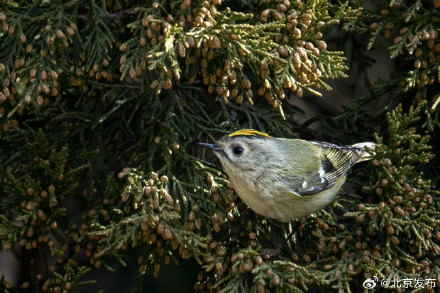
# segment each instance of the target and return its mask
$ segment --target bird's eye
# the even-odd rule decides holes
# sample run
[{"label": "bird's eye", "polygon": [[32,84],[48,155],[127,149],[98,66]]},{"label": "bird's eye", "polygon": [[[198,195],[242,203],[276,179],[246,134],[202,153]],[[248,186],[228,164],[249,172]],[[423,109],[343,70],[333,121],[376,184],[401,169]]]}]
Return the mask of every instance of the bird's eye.
[{"label": "bird's eye", "polygon": [[233,150],[234,154],[238,155],[242,154],[243,150],[243,148],[241,147],[234,147]]}]

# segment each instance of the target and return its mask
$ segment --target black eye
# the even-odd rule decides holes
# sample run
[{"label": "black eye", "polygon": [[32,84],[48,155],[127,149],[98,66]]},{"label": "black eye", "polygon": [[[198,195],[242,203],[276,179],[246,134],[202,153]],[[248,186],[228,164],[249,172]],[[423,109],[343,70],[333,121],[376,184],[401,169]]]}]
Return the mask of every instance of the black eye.
[{"label": "black eye", "polygon": [[238,155],[242,154],[243,150],[243,148],[241,147],[234,147],[233,150],[234,154]]}]

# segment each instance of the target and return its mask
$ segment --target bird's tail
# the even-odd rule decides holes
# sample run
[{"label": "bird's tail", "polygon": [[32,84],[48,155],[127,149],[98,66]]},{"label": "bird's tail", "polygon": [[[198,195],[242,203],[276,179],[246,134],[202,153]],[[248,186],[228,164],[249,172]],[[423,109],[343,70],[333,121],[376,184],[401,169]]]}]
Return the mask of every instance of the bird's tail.
[{"label": "bird's tail", "polygon": [[359,143],[352,145],[351,146],[351,147],[363,150],[363,154],[361,158],[357,161],[359,162],[366,161],[372,159],[371,155],[370,154],[366,149],[374,151],[376,147],[376,144],[372,142],[362,142],[364,143]]}]

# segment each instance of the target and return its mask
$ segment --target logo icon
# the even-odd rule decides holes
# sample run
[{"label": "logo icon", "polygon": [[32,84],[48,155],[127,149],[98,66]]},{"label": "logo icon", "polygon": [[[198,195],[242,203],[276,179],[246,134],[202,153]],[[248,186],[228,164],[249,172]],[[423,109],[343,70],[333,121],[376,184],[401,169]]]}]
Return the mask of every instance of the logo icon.
[{"label": "logo icon", "polygon": [[363,287],[366,289],[372,289],[376,287],[378,281],[378,277],[376,276],[374,276],[373,279],[369,278],[364,281],[363,283]]}]

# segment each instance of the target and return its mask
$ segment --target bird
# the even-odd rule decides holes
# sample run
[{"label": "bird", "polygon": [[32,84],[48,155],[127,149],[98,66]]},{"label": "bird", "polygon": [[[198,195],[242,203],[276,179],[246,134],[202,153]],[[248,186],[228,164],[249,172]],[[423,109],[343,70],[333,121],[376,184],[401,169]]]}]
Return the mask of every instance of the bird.
[{"label": "bird", "polygon": [[353,165],[359,162],[370,160],[376,146],[374,142],[365,142],[352,145],[337,145],[325,142],[273,137],[266,133],[251,129],[242,129],[225,136],[215,143],[198,143],[202,146],[211,149],[219,160],[238,196],[257,214],[284,222],[308,216],[326,207],[334,198],[346,180],[347,173]]}]

